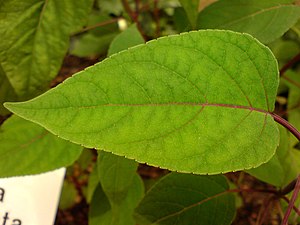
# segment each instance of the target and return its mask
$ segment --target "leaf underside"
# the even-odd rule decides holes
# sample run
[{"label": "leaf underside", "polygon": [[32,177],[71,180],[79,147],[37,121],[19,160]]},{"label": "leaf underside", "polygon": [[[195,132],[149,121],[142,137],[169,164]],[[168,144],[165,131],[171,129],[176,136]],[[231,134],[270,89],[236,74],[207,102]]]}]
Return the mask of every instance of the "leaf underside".
[{"label": "leaf underside", "polygon": [[278,85],[278,70],[276,61],[271,51],[249,35],[226,31],[208,30],[187,33],[161,38],[119,53],[81,72],[44,94],[32,100],[21,103],[6,103],[6,107],[22,117],[35,122],[63,138],[90,148],[95,148],[107,151],[156,166],[178,171],[202,174],[212,174],[256,167],[270,159],[274,153],[279,141],[278,129],[270,113],[274,110],[275,97]]}]

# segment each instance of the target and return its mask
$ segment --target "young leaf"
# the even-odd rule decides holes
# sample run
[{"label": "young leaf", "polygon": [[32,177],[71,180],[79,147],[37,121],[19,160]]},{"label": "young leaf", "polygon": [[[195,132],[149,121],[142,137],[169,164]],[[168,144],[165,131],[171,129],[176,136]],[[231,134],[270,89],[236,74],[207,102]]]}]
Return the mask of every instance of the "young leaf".
[{"label": "young leaf", "polygon": [[63,138],[90,148],[100,149],[153,165],[183,172],[191,172],[201,174],[212,174],[256,167],[270,159],[275,152],[279,139],[277,125],[270,114],[274,109],[275,98],[278,84],[278,70],[276,61],[271,51],[249,35],[226,31],[217,31],[210,30],[187,33],[161,38],[116,54],[100,63],[81,72],[50,91],[32,100],[21,103],[6,103],[6,107],[18,115],[42,125],[47,129]]},{"label": "young leaf", "polygon": [[129,189],[132,184],[133,177],[135,177],[138,164],[135,161],[127,159],[123,157],[111,154],[111,153],[101,151],[99,152],[98,161],[97,165],[99,178],[104,192],[108,198],[112,206],[116,204],[120,204],[126,196]]},{"label": "young leaf", "polygon": [[163,178],[152,188],[148,192],[140,203],[136,211],[139,224],[144,225],[152,224],[163,225],[178,225],[191,224],[196,225],[200,224],[221,225],[231,224],[235,213],[234,195],[228,192],[227,191],[229,187],[225,178],[221,175],[213,176],[203,176],[188,174],[171,173]]},{"label": "young leaf", "polygon": [[300,17],[300,6],[294,5],[292,0],[220,0],[206,8],[198,15],[198,28],[207,29],[207,28],[231,30],[235,31],[248,33],[255,37],[264,43],[268,43],[283,35],[287,30],[295,24]]},{"label": "young leaf", "polygon": [[69,37],[71,34],[81,28],[92,6],[93,0],[79,0],[75,1],[63,0],[31,0],[21,1],[7,0],[1,2],[0,13],[0,30],[1,41],[0,44],[0,59],[2,67],[15,91],[22,99],[34,96],[47,88],[50,81],[56,76],[68,47]]},{"label": "young leaf", "polygon": [[292,148],[290,141],[290,137],[288,131],[283,127],[279,125],[280,135],[280,144],[277,149],[276,153],[269,162],[260,166],[260,167],[245,171],[261,180],[278,187],[284,187],[294,179],[299,174],[300,170],[300,152]]},{"label": "young leaf", "polygon": [[81,153],[82,147],[61,139],[55,136],[36,124],[30,122],[22,119],[16,116],[13,116],[6,120],[0,128],[0,146],[1,144],[0,153],[0,177],[18,176],[42,173],[72,164],[77,159]]},{"label": "young leaf", "polygon": [[133,178],[132,183],[124,200],[117,206],[116,204],[114,208],[111,207],[108,199],[101,187],[100,183],[95,192],[90,206],[89,217],[89,225],[109,224],[112,225],[134,225],[136,224],[133,217],[133,213],[135,208],[142,198],[144,194],[144,188],[143,183],[140,177],[136,173]]}]

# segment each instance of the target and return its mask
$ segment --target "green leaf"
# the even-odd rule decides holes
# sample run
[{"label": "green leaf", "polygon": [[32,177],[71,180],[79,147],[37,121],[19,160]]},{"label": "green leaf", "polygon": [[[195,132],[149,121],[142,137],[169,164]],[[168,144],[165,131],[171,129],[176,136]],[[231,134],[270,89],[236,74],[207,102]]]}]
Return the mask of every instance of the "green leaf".
[{"label": "green leaf", "polygon": [[199,5],[200,0],[179,0],[180,2],[180,3],[186,12],[186,13],[193,28],[197,27],[196,26],[198,13]]},{"label": "green leaf", "polygon": [[291,0],[220,0],[204,9],[198,16],[198,28],[207,29],[207,28],[231,30],[235,31],[248,33],[255,37],[264,43],[268,43],[283,35],[286,31],[294,25],[300,17],[300,6],[293,5]]},{"label": "green leaf", "polygon": [[0,34],[1,38],[0,47],[0,57],[1,65],[15,91],[19,97],[24,98],[32,97],[48,88],[50,81],[56,76],[62,62],[63,58],[67,51],[69,42],[69,36],[82,27],[87,16],[92,6],[93,0],[80,0],[76,1],[62,0],[29,0],[23,1],[7,0],[1,2],[0,15]]},{"label": "green leaf", "polygon": [[136,224],[133,218],[133,213],[135,208],[142,198],[144,194],[144,190],[143,183],[140,177],[136,173],[133,179],[133,181],[125,198],[118,207],[111,208],[109,201],[99,184],[95,192],[90,206],[89,217],[89,225],[109,224],[112,225],[134,225]]},{"label": "green leaf", "polygon": [[110,45],[108,52],[108,56],[117,53],[130,47],[132,47],[139,44],[143,44],[144,42],[144,40],[142,36],[139,32],[136,26],[136,24],[134,24],[117,36],[115,38]]},{"label": "green leaf", "polygon": [[294,179],[299,174],[300,170],[300,152],[292,148],[290,141],[290,136],[287,130],[283,127],[279,125],[280,135],[280,144],[277,149],[276,153],[270,161],[265,164],[261,165],[260,167],[256,168],[246,171],[248,173],[263,181],[278,187],[284,187]]},{"label": "green leaf", "polygon": [[132,181],[136,173],[137,168],[138,164],[135,161],[127,159],[123,157],[111,154],[111,153],[101,151],[99,152],[97,168],[98,168],[98,173],[103,190],[109,199],[111,205],[118,204],[123,201],[126,196],[129,189],[132,184]]},{"label": "green leaf", "polygon": [[0,177],[20,176],[25,175],[42,173],[72,164],[80,155],[82,147],[61,139],[55,136],[36,124],[27,121],[15,116],[13,116],[6,120],[0,128],[0,146],[1,144],[0,153]]},{"label": "green leaf", "polygon": [[270,50],[249,35],[226,31],[216,31],[209,30],[188,33],[161,38],[117,54],[81,72],[39,97],[23,103],[6,103],[6,107],[18,115],[42,125],[47,129],[63,138],[90,148],[100,149],[153,165],[183,172],[191,172],[201,174],[213,174],[255,167],[267,161],[274,155],[279,139],[278,129],[270,113],[274,110],[275,97],[278,85],[278,70],[276,61]]},{"label": "green leaf", "polygon": [[213,176],[203,176],[188,174],[171,173],[160,180],[145,196],[136,210],[139,224],[144,225],[150,224],[173,225],[193,224],[194,225],[202,224],[219,225],[231,224],[235,213],[234,195],[227,191],[229,187],[225,178],[221,175]]},{"label": "green leaf", "polygon": [[6,76],[0,64],[0,115],[5,115],[9,114],[9,112],[3,105],[4,102],[9,101],[15,101],[17,98],[17,96],[14,90]]}]

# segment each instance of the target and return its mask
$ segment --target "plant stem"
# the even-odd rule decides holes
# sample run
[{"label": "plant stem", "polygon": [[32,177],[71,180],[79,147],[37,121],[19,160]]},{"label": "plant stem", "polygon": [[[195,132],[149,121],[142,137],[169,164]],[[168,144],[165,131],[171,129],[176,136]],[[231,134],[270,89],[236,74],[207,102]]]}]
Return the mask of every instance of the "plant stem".
[{"label": "plant stem", "polygon": [[285,214],[282,222],[281,225],[287,225],[288,223],[288,219],[291,212],[294,206],[294,204],[297,198],[298,194],[300,190],[300,175],[298,175],[297,181],[295,187],[291,200],[288,206],[288,208]]},{"label": "plant stem", "polygon": [[[300,212],[298,208],[295,206],[293,206],[293,208],[297,215],[300,216]],[[289,199],[285,196],[282,196],[281,199],[282,199],[288,203],[289,205],[290,203]]]},{"label": "plant stem", "polygon": [[274,113],[271,113],[271,114],[275,121],[282,125],[283,126],[287,129],[300,141],[300,132],[292,125],[287,121],[281,117]]}]

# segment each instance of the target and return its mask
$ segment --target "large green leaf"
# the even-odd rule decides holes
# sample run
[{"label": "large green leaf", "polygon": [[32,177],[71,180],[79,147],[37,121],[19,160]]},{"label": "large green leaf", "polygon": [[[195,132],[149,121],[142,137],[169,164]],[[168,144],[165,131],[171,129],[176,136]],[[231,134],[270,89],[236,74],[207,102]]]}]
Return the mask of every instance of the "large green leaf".
[{"label": "large green leaf", "polygon": [[231,224],[235,213],[234,195],[227,191],[229,187],[225,178],[221,175],[213,176],[203,176],[188,174],[171,173],[163,178],[152,188],[148,192],[144,198],[140,203],[136,211],[139,224],[144,225],[152,224],[159,225],[185,225],[189,224],[198,225],[206,224],[215,225],[220,225]]},{"label": "large green leaf", "polygon": [[206,8],[198,15],[198,28],[202,28],[206,29],[209,28],[230,30],[249,33],[264,43],[268,43],[283,35],[287,30],[295,24],[300,17],[300,6],[292,5],[293,0],[220,0]]},{"label": "large green leaf", "polygon": [[143,183],[140,177],[136,173],[133,178],[132,183],[124,200],[118,205],[116,205],[112,208],[109,201],[102,188],[100,184],[98,186],[95,192],[90,206],[89,215],[89,225],[109,224],[112,225],[132,225],[136,224],[133,217],[134,210],[137,205],[141,200],[144,195],[144,190]]},{"label": "large green leaf", "polygon": [[275,154],[270,161],[265,164],[261,165],[260,167],[245,171],[261,180],[278,187],[283,187],[289,183],[296,178],[300,171],[300,152],[292,148],[290,141],[290,137],[288,131],[283,127],[279,125],[280,133],[280,144]]},{"label": "large green leaf", "polygon": [[74,1],[64,0],[28,0],[24,1],[12,0],[1,1],[0,14],[0,34],[1,38],[0,47],[0,59],[1,65],[17,95],[23,98],[31,97],[43,91],[48,87],[51,80],[56,76],[68,47],[69,39],[70,35],[82,27],[91,8],[93,0],[78,0]]},{"label": "large green leaf", "polygon": [[50,91],[30,101],[21,103],[7,103],[6,107],[20,116],[35,122],[63,138],[87,147],[100,149],[153,165],[173,170],[203,174],[212,174],[256,167],[270,159],[275,152],[279,139],[278,129],[270,113],[274,110],[274,105],[278,82],[278,70],[276,61],[270,50],[248,35],[227,31],[210,31],[193,32],[162,38],[130,49],[114,55],[100,63],[81,72]]},{"label": "large green leaf", "polygon": [[20,176],[23,175],[36,174],[52,170],[72,164],[80,155],[82,147],[61,139],[55,136],[36,124],[30,122],[22,119],[16,116],[13,116],[5,121],[3,125],[0,128],[0,146],[1,144],[0,153],[0,177]]}]

